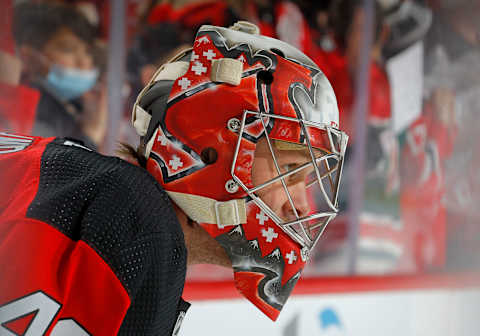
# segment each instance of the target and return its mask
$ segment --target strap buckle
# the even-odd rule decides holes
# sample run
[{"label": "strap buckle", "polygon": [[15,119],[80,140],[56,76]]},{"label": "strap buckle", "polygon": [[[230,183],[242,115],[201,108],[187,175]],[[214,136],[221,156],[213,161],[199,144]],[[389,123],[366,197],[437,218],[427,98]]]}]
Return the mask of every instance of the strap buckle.
[{"label": "strap buckle", "polygon": [[[235,226],[241,224],[237,200],[236,199],[224,202],[215,202],[214,206],[215,210],[216,219],[216,223],[219,229],[222,229],[227,226]],[[232,219],[233,223],[229,223]]]}]

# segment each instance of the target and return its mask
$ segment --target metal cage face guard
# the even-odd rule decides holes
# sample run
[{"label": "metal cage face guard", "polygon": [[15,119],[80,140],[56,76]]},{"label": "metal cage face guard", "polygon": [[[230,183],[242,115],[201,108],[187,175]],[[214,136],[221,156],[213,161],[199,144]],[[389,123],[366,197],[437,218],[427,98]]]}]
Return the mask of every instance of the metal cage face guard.
[{"label": "metal cage face guard", "polygon": [[[233,178],[265,214],[296,242],[302,246],[302,255],[306,259],[318,241],[327,225],[336,215],[338,211],[337,199],[347,138],[346,134],[330,126],[319,124],[311,121],[294,118],[251,111],[245,111],[243,116],[231,171]],[[261,124],[276,174],[267,180],[255,181],[244,176],[236,174],[238,153],[244,150],[242,138],[248,135],[246,120],[251,124]],[[281,120],[297,124],[297,128],[304,130],[309,136],[304,138],[304,145],[287,142],[271,137],[268,131],[268,124]],[[271,192],[273,187],[276,193],[283,193],[285,199],[289,205],[288,210],[278,213],[262,198],[261,194]],[[298,209],[305,206],[296,204],[291,187],[299,184],[307,190],[308,213],[300,213]],[[297,155],[296,163],[285,169],[279,162],[280,158],[276,147],[285,150],[301,151],[304,155]],[[285,217],[285,212],[291,214]],[[304,156],[303,160],[298,158]]]}]

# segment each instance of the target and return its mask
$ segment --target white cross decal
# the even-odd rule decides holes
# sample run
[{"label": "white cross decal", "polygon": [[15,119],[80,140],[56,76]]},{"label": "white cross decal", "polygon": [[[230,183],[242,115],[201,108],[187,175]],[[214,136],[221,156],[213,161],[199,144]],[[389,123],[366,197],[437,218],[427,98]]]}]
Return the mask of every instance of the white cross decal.
[{"label": "white cross decal", "polygon": [[202,44],[210,42],[209,41],[208,37],[206,36],[202,36],[202,37],[197,40],[197,42],[200,44],[198,45]]},{"label": "white cross decal", "polygon": [[191,82],[191,81],[187,79],[189,78],[183,77],[182,79],[178,81],[178,85],[180,85],[182,89],[183,90],[184,90],[190,86]]},{"label": "white cross decal", "polygon": [[207,72],[207,68],[202,65],[202,63],[197,61],[194,66],[191,67],[192,71],[194,71],[196,75],[200,75]]},{"label": "white cross decal", "polygon": [[199,59],[199,55],[195,54],[194,50],[193,52],[192,50],[191,61],[195,61]]},{"label": "white cross decal", "polygon": [[297,256],[296,256],[294,251],[292,249],[289,254],[288,252],[285,256],[288,260],[288,264],[291,264],[297,260]]},{"label": "white cross decal", "polygon": [[238,57],[238,60],[244,63],[246,62],[244,55],[242,55]]},{"label": "white cross decal", "polygon": [[211,49],[210,48],[207,52],[203,52],[203,56],[205,56],[208,60],[212,61],[215,56],[216,58],[216,53]]},{"label": "white cross decal", "polygon": [[160,141],[161,146],[166,146],[168,140],[165,135],[162,134],[158,136],[157,141]]},{"label": "white cross decal", "polygon": [[262,236],[265,237],[266,237],[266,241],[270,243],[274,240],[273,239],[278,237],[278,233],[275,233],[273,229],[271,227],[267,229],[269,230],[262,229]]},{"label": "white cross decal", "polygon": [[172,158],[169,162],[169,165],[175,170],[179,169],[178,168],[183,166],[183,163],[178,156],[174,155],[173,156],[173,160]]},{"label": "white cross decal", "polygon": [[264,214],[263,211],[260,211],[260,212],[256,214],[256,219],[258,219],[260,225],[264,225],[264,222],[269,220],[269,217]]}]

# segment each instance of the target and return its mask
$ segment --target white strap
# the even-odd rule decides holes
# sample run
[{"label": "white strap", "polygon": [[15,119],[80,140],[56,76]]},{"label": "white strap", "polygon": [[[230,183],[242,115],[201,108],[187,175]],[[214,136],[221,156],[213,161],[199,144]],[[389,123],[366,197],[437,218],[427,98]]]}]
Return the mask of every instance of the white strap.
[{"label": "white strap", "polygon": [[153,81],[166,80],[175,80],[184,75],[188,71],[189,63],[184,61],[176,61],[178,62],[164,64],[155,74],[153,77]]},{"label": "white strap", "polygon": [[230,29],[239,31],[255,35],[259,35],[260,33],[260,31],[259,27],[254,24],[247,21],[239,21],[234,24],[234,25],[230,27]]},{"label": "white strap", "polygon": [[243,62],[235,59],[227,58],[220,58],[212,61],[212,66],[211,73],[210,77],[213,82],[222,82],[227,83],[233,85],[239,85],[241,81],[242,74],[243,68]]},{"label": "white strap", "polygon": [[143,136],[145,136],[151,119],[151,115],[144,110],[141,106],[137,105],[135,105],[135,112],[134,112],[132,117],[133,125],[138,135]]},{"label": "white strap", "polygon": [[149,158],[151,151],[155,142],[156,137],[157,139],[158,129],[160,128],[157,128],[154,133],[153,135],[147,143],[145,148],[145,152],[144,156],[147,158]]},{"label": "white strap", "polygon": [[183,75],[187,72],[189,64],[188,62],[178,61],[177,62],[164,64],[159,68],[151,79],[149,84],[145,86],[137,98],[133,109],[131,121],[139,136],[143,136],[146,134],[151,117],[150,115],[139,106],[139,101],[148,90],[148,89],[153,82],[160,80],[175,80]]},{"label": "white strap", "polygon": [[246,223],[246,214],[245,199],[235,199],[224,202],[220,202],[210,198],[196,195],[167,191],[168,194],[173,201],[186,213],[188,217],[197,222],[200,223],[216,224],[219,228],[223,228],[226,226],[234,226]]}]

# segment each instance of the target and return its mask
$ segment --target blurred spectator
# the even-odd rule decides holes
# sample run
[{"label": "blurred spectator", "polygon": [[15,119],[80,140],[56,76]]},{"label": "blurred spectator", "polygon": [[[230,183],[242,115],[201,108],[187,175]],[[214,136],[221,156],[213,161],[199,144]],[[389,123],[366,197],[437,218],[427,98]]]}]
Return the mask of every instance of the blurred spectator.
[{"label": "blurred spectator", "polygon": [[146,15],[148,24],[152,25],[163,22],[176,23],[181,29],[184,39],[189,40],[193,40],[193,34],[202,24],[209,24],[219,26],[229,26],[239,20],[239,15],[232,10],[227,1],[213,0],[200,0],[180,1],[166,1],[162,2],[154,1],[157,3],[150,6],[150,10]]},{"label": "blurred spectator", "polygon": [[[88,20],[94,27],[98,38],[106,43],[110,36],[111,13],[113,1],[97,0],[62,0],[63,2],[72,4],[78,10],[83,13]],[[125,0],[124,2],[126,13],[126,18],[125,25],[127,46],[129,45],[136,33],[142,30],[144,21],[146,21],[141,16],[144,5],[151,1],[137,0]]]},{"label": "blurred spectator", "polygon": [[307,21],[300,8],[295,2],[282,0],[276,3],[274,20],[275,24],[275,31],[277,38],[278,38],[292,45],[301,50],[309,56],[313,55],[313,48],[312,33]]},{"label": "blurred spectator", "polygon": [[444,170],[444,162],[451,155],[456,131],[455,124],[451,122],[454,111],[453,97],[446,92],[437,91],[430,101],[426,103],[422,115],[411,124],[405,134],[405,145],[402,150],[401,161],[401,206],[403,222],[410,232],[413,242],[412,246],[417,270],[422,270],[433,267],[441,267],[445,266],[446,240],[446,214],[443,200],[445,196]]},{"label": "blurred spectator", "polygon": [[147,85],[160,66],[168,61],[180,52],[188,48],[187,42],[181,33],[178,25],[168,22],[164,22],[152,25],[146,25],[134,36],[128,50],[127,57],[127,77],[129,88],[127,101],[125,105],[124,113],[118,135],[125,142],[135,144],[138,142],[138,136],[135,131],[131,128],[131,110],[136,99],[141,90]]},{"label": "blurred spectator", "polygon": [[[44,2],[59,3],[74,8],[84,16],[90,24],[96,36],[100,39],[106,41],[109,35],[110,13],[110,1],[98,0],[41,0]],[[139,2],[136,0],[126,0],[126,2],[129,6],[133,2]]]},{"label": "blurred spectator", "polygon": [[447,216],[448,266],[456,269],[474,265],[479,267],[478,255],[480,251],[480,227],[475,206],[480,200],[478,173],[480,166],[477,144],[480,140],[478,129],[478,111],[480,107],[480,47],[478,14],[480,10],[480,4],[476,1],[459,0],[455,1],[441,0],[436,2],[432,29],[426,38],[426,80],[425,97],[433,103],[437,102],[439,117],[445,125],[441,144],[451,144],[447,148],[451,150],[441,163],[445,192],[441,204]]},{"label": "blurred spectator", "polygon": [[298,0],[297,2],[311,28],[312,40],[314,52],[311,56],[314,60],[318,57],[318,49],[323,50],[328,52],[333,50],[335,48],[335,44],[330,34],[329,17],[329,10],[332,0],[326,0],[312,3],[312,2],[304,0]]},{"label": "blurred spectator", "polygon": [[[355,102],[356,86],[356,78],[360,71],[360,54],[363,50],[370,56],[371,62],[369,68],[369,93],[367,116],[368,143],[367,158],[367,174],[372,174],[383,177],[385,187],[384,192],[394,189],[395,179],[395,173],[393,169],[395,164],[395,140],[391,128],[391,118],[390,85],[384,67],[381,51],[388,34],[383,19],[383,14],[378,4],[374,8],[374,23],[365,23],[365,12],[361,0],[333,0],[329,10],[329,21],[336,47],[332,51],[322,50],[322,57],[318,58],[320,67],[329,79],[337,96],[340,112],[340,123],[350,136],[351,145],[355,145],[355,128],[353,124],[353,110]],[[373,24],[372,45],[369,50],[364,50],[366,24]]]},{"label": "blurred spectator", "polygon": [[[480,10],[480,3],[476,1],[463,0],[453,1],[442,0],[439,7],[435,13],[432,26],[426,38],[426,45],[427,53],[433,53],[435,48],[442,47],[445,51],[449,60],[455,62],[468,53],[480,46],[480,23],[478,20],[478,13]],[[435,62],[429,62],[426,71],[431,72]],[[434,55],[430,54],[429,57]]]},{"label": "blurred spectator", "polygon": [[415,0],[377,0],[380,4],[385,16],[385,21],[388,27],[388,37],[383,47],[383,53],[385,58],[389,58],[403,51],[417,42],[424,39],[431,26],[432,20],[432,14],[431,10]]},{"label": "blurred spectator", "polygon": [[46,136],[70,136],[83,141],[87,145],[94,148],[102,143],[105,134],[107,113],[106,100],[106,91],[104,85],[98,82],[99,70],[94,63],[92,52],[94,40],[94,31],[87,19],[80,13],[71,7],[64,5],[52,3],[28,3],[22,3],[15,7],[14,26],[13,31],[17,45],[19,55],[24,65],[24,82],[30,86],[39,90],[41,94],[36,113],[33,135]]},{"label": "blurred spectator", "polygon": [[12,0],[0,0],[0,8],[2,8],[0,15],[0,131],[7,131],[25,134],[29,134],[32,129],[35,113],[36,106],[39,98],[39,93],[35,90],[19,84],[22,66],[20,61],[15,54],[15,46],[12,34],[11,27],[13,15],[13,7]]},{"label": "blurred spectator", "polygon": [[187,49],[187,41],[183,39],[179,27],[172,23],[161,23],[151,26],[146,26],[134,39],[128,53],[127,60],[127,69],[129,81],[132,89],[131,96],[136,97],[143,87],[148,84],[155,72],[160,66],[168,61],[172,57],[183,49]]},{"label": "blurred spectator", "polygon": [[[223,26],[230,26],[240,20],[247,20],[257,25],[260,29],[261,34],[278,38],[295,46],[314,59],[315,48],[312,38],[315,34],[313,30],[309,27],[307,19],[296,1],[284,0],[229,0],[225,1],[219,0],[202,0],[180,1],[150,1],[145,7],[143,16],[150,25],[162,22],[176,23],[180,27],[183,39],[190,40],[194,38],[190,34],[204,24]],[[309,7],[304,2],[304,8]]]},{"label": "blurred spectator", "polygon": [[[329,21],[331,26],[336,47],[333,51],[322,50],[322,57],[317,58],[319,65],[331,82],[337,96],[340,110],[340,123],[351,137],[351,141],[354,142],[355,134],[355,129],[352,124],[352,110],[354,103],[355,79],[359,71],[360,52],[364,46],[365,15],[361,0],[333,0],[329,12]],[[375,13],[373,25],[374,29],[373,44],[368,52],[371,57],[370,76],[370,88],[368,116],[370,121],[379,126],[388,126],[391,117],[390,98],[390,89],[387,76],[384,70],[381,55],[381,49],[387,37],[388,32],[385,28],[382,13],[379,6],[375,6]]]},{"label": "blurred spectator", "polygon": [[[408,233],[403,230],[400,221],[398,198],[398,142],[392,128],[392,116],[390,96],[390,84],[385,70],[381,51],[388,36],[388,30],[385,24],[381,7],[375,2],[372,22],[367,22],[363,1],[355,0],[332,0],[328,14],[329,26],[333,46],[321,45],[315,59],[330,81],[336,94],[340,112],[340,123],[350,136],[348,153],[352,153],[352,149],[356,142],[356,127],[353,123],[357,94],[360,90],[357,79],[361,70],[361,54],[365,52],[369,60],[367,76],[369,89],[366,116],[367,129],[366,150],[366,176],[363,208],[360,212],[356,270],[360,273],[383,273],[395,270],[407,270],[411,265],[402,264],[402,259],[408,256]],[[347,219],[340,217],[330,224],[324,239],[328,241],[330,235],[346,234]],[[339,264],[346,265],[345,260],[348,256],[345,249],[339,249],[335,257],[328,260],[322,260],[322,266],[327,265],[337,272]],[[345,165],[346,173],[342,183],[345,187],[355,185],[351,175],[351,161],[347,154]],[[372,27],[371,46],[365,46],[367,27],[370,23]],[[345,192],[339,199],[345,210],[349,210]]]},{"label": "blurred spectator", "polygon": [[182,32],[184,39],[193,40],[192,32],[195,32],[202,24],[208,24],[228,27],[240,20],[246,20],[255,24],[259,27],[261,34],[269,36],[275,36],[276,5],[282,1],[275,0],[197,0],[183,1],[176,0],[160,2],[156,1],[150,1],[149,6],[145,6],[144,16],[149,24],[154,24],[162,22],[169,22],[178,24]]}]

